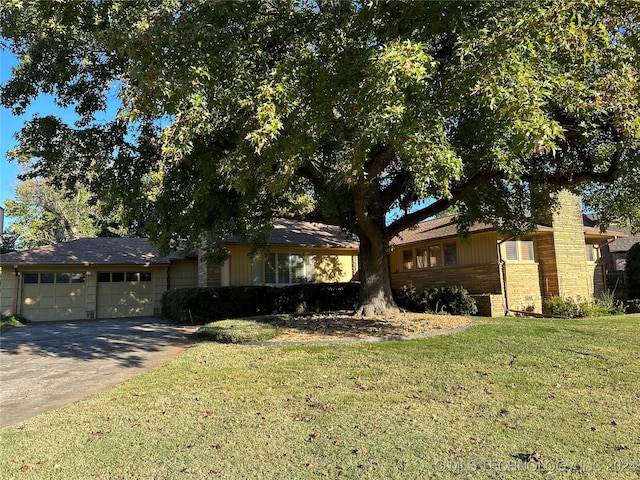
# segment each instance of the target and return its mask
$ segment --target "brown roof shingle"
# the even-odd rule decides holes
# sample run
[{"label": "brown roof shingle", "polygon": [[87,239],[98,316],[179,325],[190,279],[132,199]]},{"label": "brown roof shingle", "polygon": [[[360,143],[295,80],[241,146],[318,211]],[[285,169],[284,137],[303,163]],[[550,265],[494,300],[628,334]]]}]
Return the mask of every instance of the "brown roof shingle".
[{"label": "brown roof shingle", "polygon": [[0,265],[72,265],[129,264],[135,265],[154,264],[169,264],[169,257],[159,258],[156,250],[147,239],[137,238],[101,237],[99,238],[84,238],[36,248],[29,250],[7,253],[0,256]]},{"label": "brown roof shingle", "polygon": [[[295,246],[325,248],[358,248],[359,244],[356,238],[342,231],[341,227],[318,223],[299,221],[287,219],[278,219],[269,235],[269,244],[281,246]],[[225,243],[238,243],[237,237],[231,237],[225,240]]]}]

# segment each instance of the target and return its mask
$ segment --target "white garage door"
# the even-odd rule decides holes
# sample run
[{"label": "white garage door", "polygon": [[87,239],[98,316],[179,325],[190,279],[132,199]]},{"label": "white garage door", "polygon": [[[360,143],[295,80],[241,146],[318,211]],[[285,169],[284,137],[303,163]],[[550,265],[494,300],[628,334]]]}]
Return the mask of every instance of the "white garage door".
[{"label": "white garage door", "polygon": [[75,272],[59,273],[23,273],[23,282],[21,314],[33,321],[79,320],[85,318],[86,312],[86,296],[85,273]]},{"label": "white garage door", "polygon": [[119,318],[141,316],[152,316],[154,312],[153,305],[153,291],[152,272],[98,272],[97,301],[97,318]]}]

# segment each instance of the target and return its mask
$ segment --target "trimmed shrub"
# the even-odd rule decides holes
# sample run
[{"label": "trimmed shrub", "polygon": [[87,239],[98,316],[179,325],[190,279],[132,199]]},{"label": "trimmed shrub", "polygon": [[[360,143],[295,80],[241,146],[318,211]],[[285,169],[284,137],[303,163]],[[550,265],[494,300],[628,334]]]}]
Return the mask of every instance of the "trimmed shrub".
[{"label": "trimmed shrub", "polygon": [[202,327],[197,331],[196,335],[199,340],[204,340],[213,341],[221,343],[242,343],[267,341],[277,337],[280,333],[280,329],[264,321],[259,321],[251,319],[237,319],[233,320],[220,320],[206,325]]},{"label": "trimmed shrub", "polygon": [[344,310],[351,310],[357,305],[359,285],[355,283],[327,283],[325,284],[301,284],[282,287],[262,286],[251,286],[175,289],[164,292],[162,303],[162,316],[179,323],[192,323],[201,324],[222,319],[245,317],[275,313],[299,313]]},{"label": "trimmed shrub", "polygon": [[633,245],[628,251],[626,257],[626,263],[625,267],[627,298],[630,299],[640,299],[640,242]]},{"label": "trimmed shrub", "polygon": [[437,287],[426,289],[419,294],[412,285],[406,286],[394,291],[394,297],[399,307],[409,311],[435,313],[444,313],[454,315],[472,315],[478,312],[475,300],[469,295],[467,290],[461,286]]}]

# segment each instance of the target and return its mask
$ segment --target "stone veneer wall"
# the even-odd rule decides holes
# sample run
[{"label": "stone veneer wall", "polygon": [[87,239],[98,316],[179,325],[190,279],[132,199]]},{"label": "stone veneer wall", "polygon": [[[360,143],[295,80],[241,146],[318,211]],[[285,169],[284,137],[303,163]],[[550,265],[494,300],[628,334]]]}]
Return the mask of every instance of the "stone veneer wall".
[{"label": "stone veneer wall", "polygon": [[203,257],[203,252],[199,252],[198,261],[198,287],[216,287],[221,286],[221,269],[220,265],[210,265]]},{"label": "stone veneer wall", "polygon": [[594,295],[593,276],[593,268],[587,266],[585,250],[585,241],[583,227],[583,220],[579,197],[568,192],[563,191],[559,193],[560,209],[553,217],[554,232],[553,237],[556,262],[558,288],[557,295],[564,297],[578,298],[579,297],[587,299]]},{"label": "stone veneer wall", "polygon": [[540,289],[539,272],[539,267],[538,263],[530,262],[506,262],[504,266],[506,283],[506,291],[509,309],[523,311],[542,312],[542,297]]}]

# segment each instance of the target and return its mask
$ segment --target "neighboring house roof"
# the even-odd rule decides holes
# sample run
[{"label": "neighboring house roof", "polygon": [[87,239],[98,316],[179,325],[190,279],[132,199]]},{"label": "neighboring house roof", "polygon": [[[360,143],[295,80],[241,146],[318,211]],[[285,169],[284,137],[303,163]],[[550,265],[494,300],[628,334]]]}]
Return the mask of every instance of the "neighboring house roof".
[{"label": "neighboring house roof", "polygon": [[[280,219],[276,221],[273,229],[270,233],[268,241],[269,245],[286,246],[294,246],[324,248],[358,248],[359,245],[356,238],[344,232],[340,227],[331,225],[285,219]],[[226,239],[225,243],[240,243],[236,237],[230,237]]]},{"label": "neighboring house roof", "polygon": [[[396,245],[404,245],[432,240],[443,239],[458,236],[458,228],[453,220],[454,216],[445,216],[436,219],[424,221],[420,223],[414,228],[406,230],[402,232],[392,239],[392,243]],[[596,222],[592,222],[584,215],[583,230],[586,236],[608,238],[618,235],[625,235],[621,232],[608,232],[602,233],[599,228],[594,226]],[[469,228],[469,233],[477,233],[495,231],[495,227],[489,224],[481,223],[475,223]],[[537,227],[537,232],[554,232],[553,227],[539,224]]]},{"label": "neighboring house roof", "polygon": [[0,256],[0,264],[5,265],[80,265],[121,264],[143,265],[150,264],[168,264],[170,259],[167,257],[159,258],[156,250],[147,239],[137,238],[107,237],[84,238],[36,248],[29,250],[7,253]]},{"label": "neighboring house roof", "polygon": [[[618,237],[615,240],[608,244],[609,251],[613,253],[619,253],[628,251],[632,246],[640,241],[640,236],[636,235],[632,235],[630,229],[621,227],[612,223],[612,229],[607,231],[610,237]],[[584,215],[584,223],[594,227],[597,225],[597,216],[592,214]]]}]

